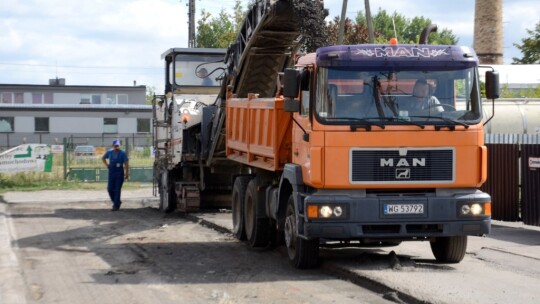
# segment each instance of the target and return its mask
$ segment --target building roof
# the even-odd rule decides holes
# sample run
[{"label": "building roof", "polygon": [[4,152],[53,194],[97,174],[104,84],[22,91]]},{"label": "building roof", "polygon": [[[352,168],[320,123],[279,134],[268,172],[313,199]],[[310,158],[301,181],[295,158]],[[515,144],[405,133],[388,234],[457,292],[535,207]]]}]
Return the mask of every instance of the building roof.
[{"label": "building roof", "polygon": [[142,90],[146,91],[146,85],[130,86],[109,86],[87,85],[47,85],[25,84],[4,84],[0,83],[0,89],[34,89],[60,90],[80,90],[82,89],[87,90],[91,89],[108,90]]},{"label": "building roof", "polygon": [[40,111],[86,111],[90,112],[115,111],[144,112],[152,112],[152,105],[128,104],[113,105],[107,104],[0,104],[0,110],[33,111],[39,110]]}]

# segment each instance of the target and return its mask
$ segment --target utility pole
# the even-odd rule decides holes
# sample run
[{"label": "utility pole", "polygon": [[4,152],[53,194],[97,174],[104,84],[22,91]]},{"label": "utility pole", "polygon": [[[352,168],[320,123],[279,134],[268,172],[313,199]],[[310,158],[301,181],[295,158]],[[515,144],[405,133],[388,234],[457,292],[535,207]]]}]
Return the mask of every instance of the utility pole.
[{"label": "utility pole", "polygon": [[341,16],[339,28],[339,32],[337,42],[338,46],[339,45],[343,44],[344,34],[344,30],[346,14],[347,4],[347,0],[343,0]]},{"label": "utility pole", "polygon": [[370,4],[369,0],[365,0],[365,9],[366,19],[368,31],[369,42],[370,44],[374,44],[374,37],[373,26],[371,17]]},{"label": "utility pole", "polygon": [[189,0],[188,7],[188,22],[189,26],[188,31],[188,47],[190,48],[194,48],[196,47],[195,34],[195,10],[196,12],[195,5],[195,0]]}]

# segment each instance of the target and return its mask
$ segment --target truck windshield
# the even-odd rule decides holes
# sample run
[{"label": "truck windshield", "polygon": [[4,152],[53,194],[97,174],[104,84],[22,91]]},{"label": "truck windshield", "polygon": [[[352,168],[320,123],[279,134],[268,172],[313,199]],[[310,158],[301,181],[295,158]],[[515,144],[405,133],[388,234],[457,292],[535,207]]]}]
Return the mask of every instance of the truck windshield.
[{"label": "truck windshield", "polygon": [[390,70],[362,71],[334,68],[319,68],[317,77],[316,112],[317,119],[323,124],[356,124],[359,119],[388,125],[392,124],[449,125],[467,125],[477,123],[481,120],[481,106],[477,72],[477,68],[466,68],[454,70],[429,70],[425,71],[415,70]]},{"label": "truck windshield", "polygon": [[220,84],[216,78],[222,76],[225,65],[222,61],[223,59],[223,54],[178,54],[175,58],[176,63],[175,64],[174,78],[177,85],[190,86],[219,86]]}]

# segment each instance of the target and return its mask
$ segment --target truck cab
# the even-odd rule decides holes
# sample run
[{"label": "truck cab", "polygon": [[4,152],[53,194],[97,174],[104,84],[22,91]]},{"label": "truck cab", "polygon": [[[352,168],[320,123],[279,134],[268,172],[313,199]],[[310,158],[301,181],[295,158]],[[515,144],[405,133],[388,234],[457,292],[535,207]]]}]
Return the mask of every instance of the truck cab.
[{"label": "truck cab", "polygon": [[[297,249],[310,247],[313,252],[320,239],[388,243],[397,243],[407,240],[429,240],[436,259],[443,262],[460,262],[465,253],[468,235],[482,235],[490,232],[491,198],[478,189],[487,179],[487,152],[484,142],[482,107],[477,57],[471,48],[456,46],[409,45],[359,45],[324,47],[299,59],[295,68],[284,71],[285,110],[293,113],[292,148],[292,162],[285,166],[283,178],[290,185],[295,212],[287,213],[284,228],[291,259],[308,260],[310,255]],[[491,73],[487,79],[488,97],[497,95],[497,87]],[[417,89],[419,81],[425,89]]]},{"label": "truck cab", "polygon": [[154,125],[153,132],[156,154],[154,168],[154,173],[160,199],[160,208],[166,212],[170,212],[178,208],[183,211],[196,210],[200,209],[200,192],[206,188],[206,184],[201,180],[202,170],[198,162],[201,158],[200,133],[209,134],[202,122],[204,117],[211,117],[215,111],[214,104],[221,89],[225,66],[223,60],[226,49],[192,48],[171,48],[162,54],[162,59],[165,64],[165,95],[155,97],[153,104]]}]

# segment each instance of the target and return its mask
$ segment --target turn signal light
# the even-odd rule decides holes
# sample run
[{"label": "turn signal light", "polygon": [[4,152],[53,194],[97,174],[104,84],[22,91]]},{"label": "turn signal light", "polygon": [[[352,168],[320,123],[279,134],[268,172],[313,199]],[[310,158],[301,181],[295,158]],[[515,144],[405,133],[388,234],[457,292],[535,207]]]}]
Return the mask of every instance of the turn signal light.
[{"label": "turn signal light", "polygon": [[489,203],[485,203],[484,206],[484,214],[486,215],[490,215],[492,214],[491,207],[491,202]]},{"label": "turn signal light", "polygon": [[308,219],[309,218],[317,218],[318,216],[318,206],[316,205],[308,205],[307,210]]}]

